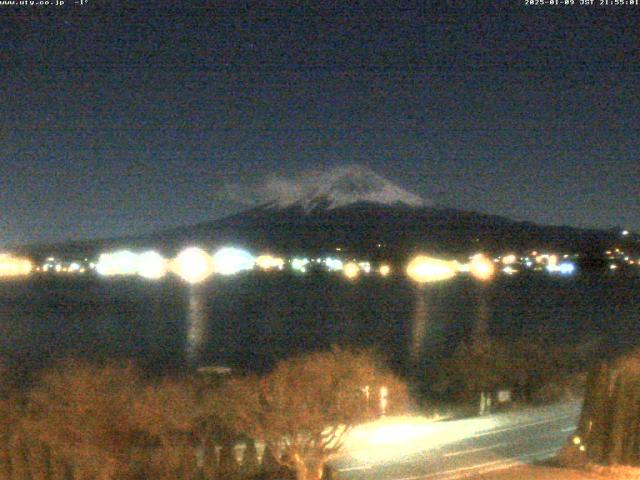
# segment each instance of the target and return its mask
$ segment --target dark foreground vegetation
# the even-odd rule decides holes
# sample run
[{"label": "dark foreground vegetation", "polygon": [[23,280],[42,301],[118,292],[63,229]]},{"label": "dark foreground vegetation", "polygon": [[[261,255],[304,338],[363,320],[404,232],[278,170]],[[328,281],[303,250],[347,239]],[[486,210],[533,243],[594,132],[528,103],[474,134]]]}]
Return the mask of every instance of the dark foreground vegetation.
[{"label": "dark foreground vegetation", "polygon": [[[129,363],[92,364],[75,360],[64,361],[36,375],[30,383],[11,383],[12,371],[4,370],[0,393],[0,480],[259,479],[294,478],[302,480],[333,477],[326,463],[341,448],[345,436],[358,423],[407,410],[410,398],[407,385],[387,368],[376,353],[335,347],[329,351],[308,354],[282,360],[266,376],[227,376],[191,371],[178,375],[152,376]],[[468,413],[477,413],[478,399],[504,389],[512,390],[512,404],[544,403],[582,396],[584,372],[593,362],[594,344],[551,349],[527,340],[501,341],[484,335],[469,343],[462,343],[451,356],[437,360],[436,367],[410,380],[415,398],[456,400],[471,407]],[[582,443],[570,444],[568,448],[586,459],[602,463],[638,464],[640,456],[640,369],[637,351],[611,360],[601,359],[588,377],[586,399],[578,434]]]},{"label": "dark foreground vegetation", "polygon": [[422,396],[441,402],[454,402],[476,408],[482,394],[493,398],[495,407],[498,391],[507,390],[510,394],[510,400],[504,407],[516,404],[535,405],[582,398],[587,370],[594,360],[597,342],[585,342],[578,345],[556,346],[529,338],[503,339],[480,336],[473,341],[460,343],[450,356],[434,360],[432,365],[419,380]]},{"label": "dark foreground vegetation", "polygon": [[344,437],[355,424],[380,416],[381,395],[386,397],[388,413],[403,410],[408,402],[407,390],[402,381],[385,369],[374,354],[335,348],[328,352],[309,354],[280,362],[272,372],[261,378],[250,376],[224,378],[198,374],[149,380],[131,364],[113,364],[97,366],[75,361],[65,362],[42,374],[28,390],[5,389],[0,406],[0,479],[14,480],[211,479],[276,478],[316,479],[321,477],[328,457],[340,449]]},{"label": "dark foreground vegetation", "polygon": [[613,465],[618,464],[640,466],[640,349],[636,348],[622,355],[600,359],[591,370],[587,382],[583,409],[579,424],[578,435],[581,445],[585,445],[584,454],[591,461]]}]

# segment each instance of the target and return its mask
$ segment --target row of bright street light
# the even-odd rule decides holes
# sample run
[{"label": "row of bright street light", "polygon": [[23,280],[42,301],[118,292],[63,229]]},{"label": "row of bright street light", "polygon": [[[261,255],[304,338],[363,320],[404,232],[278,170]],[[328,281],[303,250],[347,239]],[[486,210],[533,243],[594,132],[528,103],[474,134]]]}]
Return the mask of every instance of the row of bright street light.
[{"label": "row of bright street light", "polygon": [[[245,250],[229,247],[221,249],[212,255],[197,247],[189,247],[180,252],[174,259],[170,260],[163,257],[155,251],[148,251],[141,254],[136,254],[128,250],[124,250],[101,254],[95,267],[97,272],[104,276],[127,275],[138,275],[144,278],[156,280],[162,278],[170,272],[174,273],[189,283],[198,283],[204,281],[214,273],[222,275],[232,275],[242,271],[252,269],[258,261],[265,262],[265,258],[255,258]],[[273,256],[273,262],[275,268],[279,264]]]},{"label": "row of bright street light", "polygon": [[[211,254],[198,247],[190,247],[183,250],[173,259],[167,259],[154,250],[137,253],[127,250],[122,250],[101,254],[95,263],[88,266],[102,276],[131,276],[135,275],[148,279],[159,280],[171,272],[191,284],[202,282],[213,275],[231,275],[256,268],[266,271],[273,270],[284,270],[286,260],[270,255],[262,255],[255,257],[246,250],[227,246]],[[470,263],[462,263],[452,260],[445,260],[423,255],[419,255],[413,258],[406,267],[407,276],[419,284],[431,283],[451,279],[460,272],[467,272],[481,280],[489,280],[495,273],[494,263],[482,254],[478,254],[470,258]],[[331,257],[323,259],[292,258],[289,263],[294,272],[305,273],[313,262],[320,262],[328,271],[339,272],[349,279],[354,279],[362,274],[371,273],[371,266],[369,262],[344,261]],[[3,255],[0,258],[0,277],[12,277],[29,275],[32,271],[34,266],[26,258]],[[391,267],[387,264],[380,264],[377,269],[377,273],[385,277],[391,273]],[[73,269],[69,267],[68,272],[82,273],[87,270],[79,264],[73,263],[77,268]],[[45,272],[49,270],[48,262],[43,268],[36,270]]]},{"label": "row of bright street light", "polygon": [[[231,247],[222,248],[212,255],[197,247],[189,247],[182,251],[172,260],[166,259],[154,250],[138,254],[125,250],[100,255],[95,269],[98,273],[105,276],[124,275],[137,275],[149,279],[159,279],[171,272],[189,283],[199,283],[214,275],[232,275],[258,267],[263,270],[283,270],[285,262],[283,259],[269,255],[262,255],[255,257],[245,250]],[[424,255],[415,256],[407,265],[406,273],[414,281],[420,284],[437,282],[452,278],[460,272],[467,272],[479,280],[488,280],[493,277],[495,270],[494,263],[482,254],[476,254],[466,264],[455,261],[439,259]],[[355,262],[342,263],[333,259],[331,270],[339,270],[349,279],[355,278],[369,269]],[[390,265],[382,264],[378,270],[379,275],[386,276],[391,273]],[[291,265],[297,266],[295,258]]]},{"label": "row of bright street light", "polygon": [[406,270],[409,277],[416,282],[420,284],[431,283],[451,279],[460,272],[468,272],[477,279],[484,281],[491,279],[495,273],[495,268],[494,263],[483,254],[477,254],[471,258],[469,263],[463,264],[453,260],[444,260],[431,257],[424,255],[419,255],[413,258],[409,263]]}]

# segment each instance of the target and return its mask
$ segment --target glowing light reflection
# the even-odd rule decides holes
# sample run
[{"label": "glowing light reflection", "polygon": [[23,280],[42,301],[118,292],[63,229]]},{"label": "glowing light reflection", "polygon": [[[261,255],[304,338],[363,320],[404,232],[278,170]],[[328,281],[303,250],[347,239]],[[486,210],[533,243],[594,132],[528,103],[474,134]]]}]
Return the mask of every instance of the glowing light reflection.
[{"label": "glowing light reflection", "polygon": [[495,272],[495,268],[494,263],[490,260],[483,254],[476,254],[471,258],[470,269],[471,274],[477,279],[484,281],[488,280],[492,278]]},{"label": "glowing light reflection", "polygon": [[412,260],[407,267],[406,272],[411,279],[419,283],[426,283],[446,280],[454,277],[459,269],[458,263],[454,261],[450,261],[442,260],[422,255],[419,255]]},{"label": "glowing light reflection", "polygon": [[343,268],[344,275],[349,279],[355,279],[360,273],[360,269],[359,265],[354,262],[350,262],[346,264],[345,264]]},{"label": "glowing light reflection", "polygon": [[356,427],[348,436],[344,444],[345,452],[356,461],[372,465],[396,461],[401,458],[432,448],[463,440],[496,427],[497,422],[491,418],[470,419],[453,421],[435,421],[429,418],[423,417],[402,416],[400,417],[384,417],[376,421]]},{"label": "glowing light reflection", "polygon": [[284,267],[284,259],[270,255],[259,255],[255,260],[255,265],[259,268],[263,270],[268,271],[274,269],[282,270]]},{"label": "glowing light reflection", "polygon": [[156,280],[162,278],[167,274],[168,266],[168,261],[157,252],[153,251],[148,251],[138,255],[137,270],[137,274],[146,279]]},{"label": "glowing light reflection", "polygon": [[197,247],[189,247],[184,250],[175,258],[171,264],[171,270],[176,274],[189,283],[198,283],[203,281],[211,275],[214,271],[211,257],[204,251]]},{"label": "glowing light reflection", "polygon": [[340,260],[335,258],[329,257],[325,258],[325,263],[327,270],[332,271],[342,271],[343,269],[343,262]]},{"label": "glowing light reflection", "polygon": [[306,273],[307,269],[308,268],[306,268],[309,263],[309,259],[307,258],[293,258],[291,261],[291,265],[292,269],[298,271],[302,273]]},{"label": "glowing light reflection", "polygon": [[25,276],[30,274],[33,268],[31,261],[28,258],[16,257],[6,254],[0,254],[0,277],[12,277]]},{"label": "glowing light reflection", "polygon": [[[104,253],[99,256],[96,266],[96,271],[101,275],[106,276],[129,275],[134,275],[137,273],[138,265],[138,256],[129,250],[120,250],[114,252]],[[56,273],[61,271],[60,265],[56,265],[55,269]]]},{"label": "glowing light reflection", "polygon": [[242,271],[251,270],[255,264],[256,258],[247,251],[242,249],[231,247],[226,247],[217,251],[212,258],[213,267],[215,272],[222,275],[231,275],[236,274]]},{"label": "glowing light reflection", "polygon": [[516,255],[512,254],[508,254],[510,255],[507,255],[502,258],[502,263],[505,265],[511,265],[515,263],[516,263],[517,260]]},{"label": "glowing light reflection", "polygon": [[208,341],[208,334],[209,328],[206,304],[205,292],[199,290],[199,287],[191,286],[189,289],[189,301],[188,305],[186,359],[190,366],[196,366],[201,360]]}]

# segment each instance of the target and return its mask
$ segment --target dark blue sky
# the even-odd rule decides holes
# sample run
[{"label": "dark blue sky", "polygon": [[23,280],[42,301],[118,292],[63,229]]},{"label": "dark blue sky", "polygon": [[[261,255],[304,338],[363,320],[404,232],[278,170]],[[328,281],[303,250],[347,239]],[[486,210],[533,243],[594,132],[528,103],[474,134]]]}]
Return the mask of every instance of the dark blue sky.
[{"label": "dark blue sky", "polygon": [[615,224],[640,231],[640,7],[525,7],[516,1],[487,10],[434,8],[427,2],[361,2],[366,8],[326,2],[313,9],[275,2],[176,2],[138,8],[122,2],[95,1],[87,7],[0,7],[0,119],[0,244],[125,235],[216,218],[237,210],[241,206],[225,196],[225,187],[236,182],[256,183],[269,174],[287,175],[344,163],[359,162],[420,195],[444,205],[546,223],[609,228]]}]

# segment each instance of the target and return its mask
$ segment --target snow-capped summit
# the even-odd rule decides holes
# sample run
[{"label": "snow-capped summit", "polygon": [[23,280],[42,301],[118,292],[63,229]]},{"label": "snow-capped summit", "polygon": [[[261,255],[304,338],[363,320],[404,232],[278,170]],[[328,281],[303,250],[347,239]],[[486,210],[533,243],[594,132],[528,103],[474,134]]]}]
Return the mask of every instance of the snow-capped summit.
[{"label": "snow-capped summit", "polygon": [[390,206],[401,205],[416,207],[430,206],[430,203],[418,196],[403,189],[364,166],[356,164],[337,167],[322,173],[312,175],[297,184],[296,195],[291,195],[291,191],[274,199],[270,206],[277,208],[300,207],[308,212],[318,208],[334,209],[357,203],[372,203]]}]

